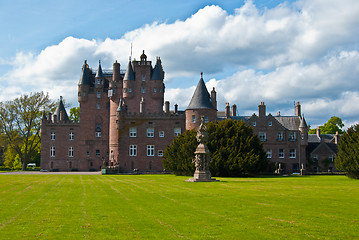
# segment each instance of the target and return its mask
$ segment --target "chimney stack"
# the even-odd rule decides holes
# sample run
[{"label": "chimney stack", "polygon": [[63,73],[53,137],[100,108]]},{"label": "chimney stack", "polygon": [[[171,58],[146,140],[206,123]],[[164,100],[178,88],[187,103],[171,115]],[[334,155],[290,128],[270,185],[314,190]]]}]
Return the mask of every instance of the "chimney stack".
[{"label": "chimney stack", "polygon": [[216,93],[216,92],[214,86],[211,92],[211,102],[215,110],[216,109],[217,109]]},{"label": "chimney stack", "polygon": [[320,133],[320,128],[318,125],[316,132],[318,138],[320,138],[321,132]]},{"label": "chimney stack", "polygon": [[167,115],[170,111],[170,105],[169,101],[165,101],[165,112]]},{"label": "chimney stack", "polygon": [[265,102],[261,102],[261,103],[258,107],[259,118],[260,117],[265,117],[266,115],[266,107],[264,103]]},{"label": "chimney stack", "polygon": [[173,105],[175,106],[175,114],[179,113],[178,112],[178,105],[177,104]]},{"label": "chimney stack", "polygon": [[298,101],[295,107],[295,115],[297,116],[301,116],[301,106],[299,102]]},{"label": "chimney stack", "polygon": [[230,117],[230,107],[228,101],[226,104],[225,111],[225,115],[228,120]]},{"label": "chimney stack", "polygon": [[231,109],[232,115],[232,116],[236,116],[237,108],[236,104],[233,104]]}]

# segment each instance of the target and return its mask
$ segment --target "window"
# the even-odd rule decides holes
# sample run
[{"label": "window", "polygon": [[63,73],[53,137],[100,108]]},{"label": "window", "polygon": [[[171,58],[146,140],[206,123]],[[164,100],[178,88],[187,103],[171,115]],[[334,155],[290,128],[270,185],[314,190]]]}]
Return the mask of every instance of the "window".
[{"label": "window", "polygon": [[100,133],[102,132],[101,129],[101,124],[96,124],[95,132],[95,136],[97,137],[101,137],[102,134]]},{"label": "window", "polygon": [[317,154],[313,155],[312,159],[313,157],[313,162],[316,163],[318,162],[318,155]]},{"label": "window", "polygon": [[68,150],[68,155],[69,157],[73,157],[74,155],[74,151],[73,147],[69,147]]},{"label": "window", "polygon": [[284,158],[284,149],[279,149],[279,158]]},{"label": "window", "polygon": [[97,84],[100,84],[101,82],[101,80],[99,79],[97,79]]},{"label": "window", "polygon": [[158,156],[161,157],[163,156],[163,150],[158,150]]},{"label": "window", "polygon": [[86,153],[87,158],[88,157],[90,156],[90,152],[88,150]]},{"label": "window", "polygon": [[153,145],[147,145],[147,156],[154,156],[155,150],[155,146]]},{"label": "window", "polygon": [[157,88],[153,88],[153,92],[156,93],[157,92]]},{"label": "window", "polygon": [[137,156],[137,145],[130,145],[129,148],[129,156]]},{"label": "window", "polygon": [[101,91],[97,91],[97,98],[101,98]]},{"label": "window", "polygon": [[97,149],[96,152],[96,157],[100,157],[100,150]]},{"label": "window", "polygon": [[253,126],[256,126],[256,122],[253,122]]},{"label": "window", "polygon": [[51,147],[50,148],[50,157],[55,157],[55,147],[53,146]]},{"label": "window", "polygon": [[208,116],[205,116],[204,118],[204,122],[207,123],[208,123]]},{"label": "window", "polygon": [[96,109],[101,109],[101,104],[99,103],[96,104]]},{"label": "window", "polygon": [[289,135],[289,141],[295,141],[296,139],[296,132],[290,132]]},{"label": "window", "polygon": [[268,122],[268,126],[272,126],[272,122]]},{"label": "window", "polygon": [[146,81],[146,75],[142,75],[142,81]]},{"label": "window", "polygon": [[85,97],[86,96],[86,92],[83,92],[83,96]]},{"label": "window", "polygon": [[129,88],[128,91],[129,92],[131,93],[132,92],[132,88]]},{"label": "window", "polygon": [[181,128],[174,128],[174,134],[175,136],[179,136],[181,133]]},{"label": "window", "polygon": [[135,127],[130,127],[129,130],[129,136],[132,137],[136,137],[137,135],[137,128]]},{"label": "window", "polygon": [[329,162],[334,162],[334,156],[332,155],[331,154],[328,158]]},{"label": "window", "polygon": [[192,123],[195,123],[196,122],[196,118],[195,115],[192,115]]},{"label": "window", "polygon": [[74,134],[75,133],[71,132],[69,134],[69,140],[74,140]]},{"label": "window", "polygon": [[141,93],[146,93],[146,88],[145,87],[141,87]]},{"label": "window", "polygon": [[51,132],[50,138],[51,140],[55,140],[55,132]]},{"label": "window", "polygon": [[294,149],[290,149],[289,152],[289,158],[296,158],[296,150]]},{"label": "window", "polygon": [[277,135],[277,140],[279,141],[283,141],[283,132],[278,132]]},{"label": "window", "polygon": [[272,150],[270,149],[268,149],[266,153],[267,153],[267,158],[270,159],[272,158]]},{"label": "window", "polygon": [[266,132],[259,132],[258,136],[259,135],[260,142],[261,141],[266,141]]},{"label": "window", "polygon": [[159,131],[159,137],[164,137],[165,134],[164,131]]},{"label": "window", "polygon": [[154,137],[154,128],[147,128],[147,137]]}]

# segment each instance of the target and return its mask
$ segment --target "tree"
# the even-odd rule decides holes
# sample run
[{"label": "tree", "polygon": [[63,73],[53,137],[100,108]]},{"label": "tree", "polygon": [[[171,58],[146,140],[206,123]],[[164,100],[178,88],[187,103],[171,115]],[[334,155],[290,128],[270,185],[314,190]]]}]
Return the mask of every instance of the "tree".
[{"label": "tree", "polygon": [[[334,116],[330,118],[327,123],[326,122],[323,126],[319,126],[321,134],[336,134],[336,132],[337,132],[342,135],[343,131],[344,130],[340,129],[344,127],[344,125],[341,118],[337,117],[338,116]],[[310,134],[314,134],[316,133],[316,129],[310,129],[308,133]]]},{"label": "tree", "polygon": [[347,177],[348,176],[352,178],[359,179],[359,124],[354,126],[350,127],[347,131],[343,133],[338,144],[338,153],[335,159],[336,168],[347,173]]},{"label": "tree", "polygon": [[4,134],[8,147],[12,148],[18,155],[21,161],[22,166],[22,170],[25,170],[31,156],[33,156],[37,150],[41,142],[40,135],[40,121],[42,117],[42,113],[41,110],[46,109],[51,109],[54,105],[53,101],[50,100],[48,94],[45,95],[42,91],[41,92],[33,93],[22,95],[12,101],[0,102],[0,131]]},{"label": "tree", "polygon": [[[208,147],[211,153],[212,162],[210,164],[210,170],[213,176],[241,176],[251,174],[255,174],[265,170],[268,166],[268,160],[258,137],[253,134],[253,129],[245,124],[243,121],[227,120],[212,122],[207,124],[208,140]],[[194,164],[191,162],[194,157],[194,152],[198,144],[195,138],[196,134],[195,130],[191,130],[174,139],[173,143],[165,149],[163,163],[164,167],[172,171],[176,174],[184,174],[189,175],[194,173]]]},{"label": "tree", "polygon": [[71,121],[75,123],[79,123],[80,109],[80,107],[74,107],[72,108],[71,108],[69,112],[70,114],[69,118],[70,120]]}]

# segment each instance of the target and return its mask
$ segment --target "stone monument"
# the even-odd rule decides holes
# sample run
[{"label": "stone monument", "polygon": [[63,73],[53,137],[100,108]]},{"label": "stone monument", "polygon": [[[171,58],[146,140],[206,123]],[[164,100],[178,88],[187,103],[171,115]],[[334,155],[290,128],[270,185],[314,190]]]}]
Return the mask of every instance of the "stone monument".
[{"label": "stone monument", "polygon": [[196,149],[195,153],[195,157],[192,161],[195,165],[196,171],[195,169],[194,177],[187,180],[185,181],[190,182],[203,182],[220,181],[213,178],[211,178],[211,174],[209,170],[210,154],[210,152],[206,144],[206,143],[208,139],[207,129],[204,122],[204,118],[202,115],[201,119],[201,123],[198,129],[197,133],[196,138],[199,143],[199,144]]}]

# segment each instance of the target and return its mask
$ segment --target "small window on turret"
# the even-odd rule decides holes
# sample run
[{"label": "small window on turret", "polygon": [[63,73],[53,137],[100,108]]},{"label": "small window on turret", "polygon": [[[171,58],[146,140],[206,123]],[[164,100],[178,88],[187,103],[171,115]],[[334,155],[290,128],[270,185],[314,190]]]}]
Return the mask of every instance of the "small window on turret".
[{"label": "small window on turret", "polygon": [[146,75],[142,75],[142,81],[146,81]]},{"label": "small window on turret", "polygon": [[83,94],[84,98],[86,95],[86,93],[84,91]]},{"label": "small window on turret", "polygon": [[99,79],[97,79],[97,84],[100,84],[101,82],[101,80]]},{"label": "small window on turret", "polygon": [[156,93],[157,91],[156,87],[155,89],[154,87],[153,92]]},{"label": "small window on turret", "polygon": [[97,91],[97,98],[101,98],[101,91]]},{"label": "small window on turret", "polygon": [[132,88],[129,88],[128,91],[129,92],[131,93],[132,92]]},{"label": "small window on turret", "polygon": [[145,87],[141,87],[141,93],[146,93],[146,88]]}]

